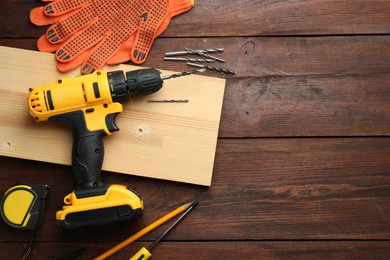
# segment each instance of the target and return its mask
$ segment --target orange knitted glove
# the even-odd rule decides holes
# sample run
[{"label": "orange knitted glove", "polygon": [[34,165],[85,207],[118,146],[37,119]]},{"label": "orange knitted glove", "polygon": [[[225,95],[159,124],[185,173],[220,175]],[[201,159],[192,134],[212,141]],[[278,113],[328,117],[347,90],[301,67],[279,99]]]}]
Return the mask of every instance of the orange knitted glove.
[{"label": "orange knitted glove", "polygon": [[192,8],[195,0],[59,0],[54,1],[43,7],[33,9],[30,14],[30,20],[37,25],[43,25],[52,24],[45,34],[40,37],[37,44],[40,51],[51,52],[56,51],[56,56],[59,71],[68,71],[81,65],[83,74],[90,73],[97,69],[101,69],[106,64],[113,64],[130,60],[137,64],[145,62],[154,39],[165,31],[172,17],[187,11]]}]

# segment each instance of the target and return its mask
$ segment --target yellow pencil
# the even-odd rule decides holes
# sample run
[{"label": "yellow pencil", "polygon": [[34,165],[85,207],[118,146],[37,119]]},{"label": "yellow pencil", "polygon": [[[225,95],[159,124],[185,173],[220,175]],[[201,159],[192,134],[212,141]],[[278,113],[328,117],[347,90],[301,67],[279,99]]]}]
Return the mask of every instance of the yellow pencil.
[{"label": "yellow pencil", "polygon": [[143,236],[147,234],[153,230],[171,219],[176,216],[188,209],[194,202],[192,202],[181,206],[164,216],[138,232],[122,242],[93,259],[98,260],[102,260],[114,254],[125,247]]}]

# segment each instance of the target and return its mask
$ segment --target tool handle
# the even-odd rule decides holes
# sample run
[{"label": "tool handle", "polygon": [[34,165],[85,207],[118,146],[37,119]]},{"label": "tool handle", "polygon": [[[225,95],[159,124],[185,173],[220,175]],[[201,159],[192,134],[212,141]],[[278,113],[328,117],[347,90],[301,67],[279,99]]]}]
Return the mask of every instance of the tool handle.
[{"label": "tool handle", "polygon": [[71,125],[73,137],[72,158],[72,169],[76,185],[75,193],[78,198],[100,195],[104,194],[107,188],[108,187],[103,186],[101,179],[101,171],[104,155],[103,137],[107,134],[103,130],[89,131],[87,128],[84,113],[82,110],[62,114],[49,118],[49,121],[57,121]]},{"label": "tool handle", "polygon": [[150,258],[151,257],[151,253],[144,247],[142,247],[136,254],[132,256],[129,260],[145,260]]}]

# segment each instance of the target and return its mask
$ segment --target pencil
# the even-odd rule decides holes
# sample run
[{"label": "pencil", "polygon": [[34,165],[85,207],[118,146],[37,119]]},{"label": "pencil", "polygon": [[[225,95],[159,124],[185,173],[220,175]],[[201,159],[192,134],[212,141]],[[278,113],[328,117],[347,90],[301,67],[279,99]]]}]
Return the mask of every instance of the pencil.
[{"label": "pencil", "polygon": [[195,202],[192,202],[181,206],[167,214],[159,219],[138,232],[127,239],[123,241],[117,245],[103,253],[95,258],[93,259],[97,260],[101,260],[105,259],[114,254],[128,245],[132,243],[143,236],[147,234],[161,225],[188,209]]}]

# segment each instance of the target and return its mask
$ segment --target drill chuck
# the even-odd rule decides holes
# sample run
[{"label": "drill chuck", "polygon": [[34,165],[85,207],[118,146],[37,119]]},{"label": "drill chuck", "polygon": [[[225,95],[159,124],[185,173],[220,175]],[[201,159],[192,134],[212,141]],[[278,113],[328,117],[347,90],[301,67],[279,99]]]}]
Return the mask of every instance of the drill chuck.
[{"label": "drill chuck", "polygon": [[143,95],[148,95],[158,91],[162,88],[163,83],[163,79],[161,74],[158,70],[154,69],[139,69],[141,70],[129,71],[125,73],[122,71],[115,71],[107,73],[108,80],[112,97],[113,102],[124,102],[128,100],[132,97]]}]

